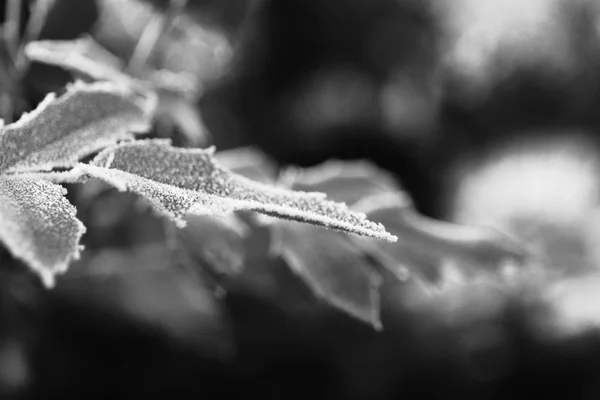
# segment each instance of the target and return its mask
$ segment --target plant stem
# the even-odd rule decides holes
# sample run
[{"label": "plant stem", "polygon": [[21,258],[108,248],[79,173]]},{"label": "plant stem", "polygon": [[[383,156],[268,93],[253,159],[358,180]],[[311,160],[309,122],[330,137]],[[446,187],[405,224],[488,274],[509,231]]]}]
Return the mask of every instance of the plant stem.
[{"label": "plant stem", "polygon": [[11,57],[11,61],[15,62],[18,53],[20,37],[21,5],[21,0],[8,0],[5,4],[5,18],[3,30],[3,37],[7,50]]},{"label": "plant stem", "polygon": [[29,61],[25,55],[24,49],[27,44],[33,41],[37,40],[46,20],[49,11],[55,0],[36,0],[31,8],[31,14],[28,22],[16,56],[15,64],[19,75],[23,76],[29,66]]},{"label": "plant stem", "polygon": [[128,72],[133,75],[137,75],[141,74],[157,45],[159,40],[169,31],[177,17],[180,15],[187,3],[187,0],[170,0],[169,7],[165,15],[158,15],[152,18],[143,31],[131,57],[127,67]]}]

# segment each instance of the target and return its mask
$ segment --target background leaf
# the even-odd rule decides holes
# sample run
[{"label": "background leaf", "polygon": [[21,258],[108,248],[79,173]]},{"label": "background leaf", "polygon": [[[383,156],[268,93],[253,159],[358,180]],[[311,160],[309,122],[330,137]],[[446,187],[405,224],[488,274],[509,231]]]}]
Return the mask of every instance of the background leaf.
[{"label": "background leaf", "polygon": [[[438,276],[443,265],[450,260],[457,263],[462,270],[497,271],[507,264],[524,262],[527,257],[527,251],[510,237],[493,229],[480,227],[448,223],[423,216],[415,210],[410,199],[391,176],[385,172],[364,161],[350,163],[330,162],[319,167],[299,172],[293,179],[291,187],[295,189],[323,191],[337,200],[346,202],[358,210],[362,211],[371,219],[386,225],[399,238],[399,242],[389,245],[361,238],[350,239],[361,245],[375,257],[394,274],[400,277],[406,277],[406,265],[413,272],[424,278],[432,278]],[[438,271],[430,270],[435,264]]]},{"label": "background leaf", "polygon": [[140,104],[127,92],[113,84],[105,83],[86,84],[77,83],[68,87],[67,92],[57,99],[52,93],[33,111],[25,115],[18,121],[3,128],[0,132],[0,172],[15,172],[49,170],[60,167],[70,167],[75,165],[79,159],[118,141],[133,138],[132,132],[143,132],[149,129],[149,110],[144,108],[150,103]]},{"label": "background leaf", "polygon": [[186,227],[177,231],[178,238],[189,261],[194,266],[199,265],[210,275],[214,276],[217,281],[222,278],[240,274],[244,267],[245,258],[244,240],[250,233],[250,228],[233,213],[225,216],[209,215],[190,215],[185,216]]},{"label": "background leaf", "polygon": [[60,186],[46,181],[8,177],[0,177],[0,217],[2,221],[0,225],[0,238],[9,251],[16,257],[22,260],[40,275],[45,285],[49,287],[54,286],[54,275],[65,272],[69,263],[73,258],[78,258],[81,247],[78,242],[85,231],[84,225],[75,217],[76,210],[64,197],[66,190]]},{"label": "background leaf", "polygon": [[109,81],[136,90],[145,90],[144,84],[121,71],[121,61],[89,37],[84,37],[76,40],[45,40],[28,43],[25,48],[25,54],[30,60],[60,67],[68,70],[76,75],[97,81]]},{"label": "background leaf", "polygon": [[343,235],[337,232],[327,231],[306,225],[294,224],[284,221],[280,221],[271,228],[274,232],[272,246],[272,253],[282,256],[292,270],[305,281],[315,294],[349,314],[370,324],[377,329],[382,329],[379,313],[379,287],[382,282],[382,278],[367,260],[367,255],[358,248]]}]

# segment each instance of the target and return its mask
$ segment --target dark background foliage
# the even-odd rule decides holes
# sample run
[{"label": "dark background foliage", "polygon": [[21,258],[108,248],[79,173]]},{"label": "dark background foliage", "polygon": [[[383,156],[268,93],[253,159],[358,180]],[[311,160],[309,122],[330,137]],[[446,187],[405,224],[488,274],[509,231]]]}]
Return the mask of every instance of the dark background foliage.
[{"label": "dark background foliage", "polygon": [[[203,272],[160,268],[170,262],[163,223],[133,197],[107,190],[90,201],[83,189],[70,188],[69,196],[89,230],[84,239],[88,252],[50,292],[5,253],[1,253],[0,288],[0,393],[1,399],[100,398],[203,398],[451,399],[502,399],[528,397],[593,399],[600,396],[600,338],[594,329],[558,339],[541,334],[537,321],[548,313],[544,305],[516,298],[488,306],[475,288],[465,287],[459,312],[436,303],[409,301],[414,284],[387,280],[382,289],[382,333],[315,300],[279,259],[266,259],[268,231],[256,225],[242,244],[249,254],[246,275],[222,282],[229,294],[216,301],[205,288],[210,279]],[[202,26],[214,29],[233,43],[233,56],[222,75],[207,81],[198,105],[215,145],[221,150],[254,143],[280,163],[310,166],[332,158],[366,158],[394,174],[424,214],[451,220],[448,207],[456,186],[451,178],[463,160],[484,160],[503,144],[524,136],[543,140],[581,131],[592,143],[596,142],[600,45],[587,2],[572,2],[557,23],[569,42],[571,67],[554,69],[533,41],[527,56],[508,48],[490,56],[509,61],[492,63],[498,69],[478,81],[447,61],[453,45],[446,23],[456,16],[428,0],[189,0],[185,13]],[[57,0],[40,35],[45,39],[71,39],[92,31],[100,12],[95,1]],[[35,105],[47,92],[57,90],[72,78],[60,69],[34,64],[24,80],[28,101]],[[168,1],[152,0],[156,7],[166,9]],[[131,51],[112,43],[114,53]]]}]

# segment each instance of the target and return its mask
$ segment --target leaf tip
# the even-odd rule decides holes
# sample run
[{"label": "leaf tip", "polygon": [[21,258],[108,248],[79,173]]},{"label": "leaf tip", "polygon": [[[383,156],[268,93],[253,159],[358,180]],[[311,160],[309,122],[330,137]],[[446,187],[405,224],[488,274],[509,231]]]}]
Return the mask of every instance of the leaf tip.
[{"label": "leaf tip", "polygon": [[53,289],[55,286],[56,282],[55,277],[55,273],[52,271],[47,270],[43,269],[41,269],[37,271],[39,275],[41,278],[43,284],[46,289]]}]

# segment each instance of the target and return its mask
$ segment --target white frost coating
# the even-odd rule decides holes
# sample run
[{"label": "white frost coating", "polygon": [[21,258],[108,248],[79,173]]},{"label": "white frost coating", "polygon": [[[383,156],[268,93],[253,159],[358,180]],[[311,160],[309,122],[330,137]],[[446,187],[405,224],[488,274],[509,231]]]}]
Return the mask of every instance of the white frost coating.
[{"label": "white frost coating", "polygon": [[[20,128],[27,124],[31,122],[43,112],[56,98],[56,93],[48,93],[44,99],[40,102],[36,108],[29,112],[24,112],[20,118],[20,119],[8,125],[3,124],[2,128]],[[0,135],[1,135],[5,132],[1,132]]]},{"label": "white frost coating", "polygon": [[43,180],[55,183],[84,183],[89,179],[86,173],[76,168],[67,171],[55,172],[29,172],[9,174],[5,174],[4,177],[38,180]]},{"label": "white frost coating", "polygon": [[133,132],[145,132],[151,127],[151,119],[142,106],[130,95],[112,83],[106,82],[88,84],[77,82],[68,86],[66,93],[57,99],[52,93],[33,111],[25,115],[18,121],[0,129],[0,172],[27,172],[48,171],[54,168],[66,168],[74,166],[82,158],[116,142],[133,138]]},{"label": "white frost coating", "polygon": [[[102,180],[111,185],[120,191],[130,191],[138,194],[145,198],[156,211],[172,219],[178,227],[182,228],[186,226],[186,222],[183,218],[193,206],[197,214],[213,214],[217,207],[208,207],[202,203],[207,203],[208,198],[203,198],[202,194],[164,184],[118,170],[90,165],[82,164],[77,168],[90,176]],[[230,206],[219,210],[223,213],[232,209]]]},{"label": "white frost coating", "polygon": [[85,232],[85,227],[75,216],[77,211],[64,197],[66,190],[60,186],[46,181],[12,177],[0,177],[0,218],[2,222],[0,226],[0,240],[15,257],[21,259],[35,272],[40,276],[44,284],[49,288],[53,286],[55,275],[66,271],[71,260],[79,258],[82,247],[79,243],[80,238]]},{"label": "white frost coating", "polygon": [[[234,174],[218,165],[213,158],[214,148],[203,149],[182,149],[171,147],[166,141],[147,140],[117,145],[106,149],[96,156],[92,166],[79,166],[91,175],[102,179],[122,190],[129,190],[148,198],[155,208],[178,221],[188,212],[205,214],[215,213],[219,214],[237,210],[249,210],[277,217],[315,224],[356,234],[369,236],[394,242],[396,237],[387,233],[382,225],[367,221],[365,214],[352,211],[342,204],[326,200],[326,195],[322,193],[297,192],[276,188],[255,182]],[[110,168],[104,168],[110,160]]]}]

